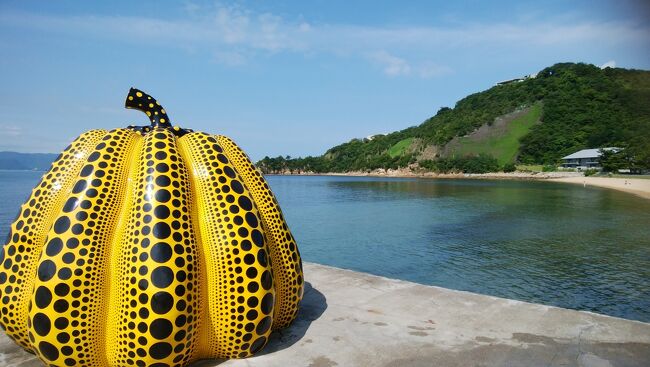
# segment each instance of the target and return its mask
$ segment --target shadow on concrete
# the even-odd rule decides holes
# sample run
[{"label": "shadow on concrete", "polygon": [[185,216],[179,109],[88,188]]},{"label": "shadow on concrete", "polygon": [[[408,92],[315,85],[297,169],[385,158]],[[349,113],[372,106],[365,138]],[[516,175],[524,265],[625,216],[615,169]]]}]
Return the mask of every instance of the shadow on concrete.
[{"label": "shadow on concrete", "polygon": [[263,355],[275,352],[289,347],[299,341],[303,338],[312,322],[318,319],[324,312],[327,308],[327,304],[325,296],[320,292],[312,287],[311,283],[306,282],[304,294],[297,317],[292,324],[288,328],[272,332],[269,338],[269,342],[265,347],[258,355]]},{"label": "shadow on concrete", "polygon": [[[269,341],[265,347],[256,356],[273,353],[287,348],[295,344],[303,338],[313,321],[317,320],[324,312],[327,308],[327,304],[325,296],[320,292],[312,287],[311,283],[305,281],[305,289],[304,294],[297,317],[294,321],[288,328],[272,332],[269,337]],[[214,360],[200,360],[190,366],[192,367],[209,367],[216,366],[225,360],[212,359]]]}]

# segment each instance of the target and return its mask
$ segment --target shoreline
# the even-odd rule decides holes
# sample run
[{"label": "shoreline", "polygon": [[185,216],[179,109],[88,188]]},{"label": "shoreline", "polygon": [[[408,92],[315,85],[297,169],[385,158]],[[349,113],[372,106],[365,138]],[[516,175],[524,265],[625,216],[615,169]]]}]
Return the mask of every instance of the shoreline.
[{"label": "shoreline", "polygon": [[551,179],[549,181],[573,184],[581,184],[585,187],[591,186],[616,190],[633,194],[646,199],[650,199],[650,179],[630,178],[604,177],[593,177],[568,177]]},{"label": "shoreline", "polygon": [[581,172],[524,172],[518,171],[510,173],[501,172],[480,174],[459,173],[449,174],[434,173],[432,172],[418,173],[407,170],[377,170],[372,172],[366,172],[356,171],[344,173],[333,172],[321,173],[312,173],[308,172],[298,173],[275,173],[266,175],[273,176],[323,176],[401,178],[444,179],[479,179],[502,180],[526,180],[543,181],[574,184],[580,184],[586,187],[596,187],[610,189],[628,193],[650,200],[650,179],[635,178],[584,176]]}]

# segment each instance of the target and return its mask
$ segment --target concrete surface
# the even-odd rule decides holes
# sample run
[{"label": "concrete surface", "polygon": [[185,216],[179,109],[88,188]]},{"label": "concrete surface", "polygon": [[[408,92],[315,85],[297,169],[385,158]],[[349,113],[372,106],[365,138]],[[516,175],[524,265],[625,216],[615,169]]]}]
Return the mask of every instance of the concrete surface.
[{"label": "concrete surface", "polygon": [[[259,356],[243,360],[197,362],[191,367],[228,366],[302,366],[317,367],[350,366],[590,366],[650,366],[650,324],[588,313],[456,291],[390,279],[315,264],[305,263],[307,287],[299,317],[291,327],[273,334],[269,343]],[[0,365],[41,366],[34,356],[23,351],[2,334],[0,338]]]}]

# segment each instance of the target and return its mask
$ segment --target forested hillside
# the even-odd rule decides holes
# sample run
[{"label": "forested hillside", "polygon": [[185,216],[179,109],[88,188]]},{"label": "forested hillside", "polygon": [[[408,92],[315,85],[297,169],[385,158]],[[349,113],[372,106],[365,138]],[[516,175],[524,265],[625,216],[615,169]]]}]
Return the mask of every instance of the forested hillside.
[{"label": "forested hillside", "polygon": [[[609,68],[602,69],[588,64],[562,63],[543,69],[533,78],[494,87],[482,92],[470,95],[457,102],[453,108],[442,107],[436,114],[419,125],[371,139],[355,139],[330,149],[321,156],[289,159],[281,157],[273,158],[266,157],[257,163],[264,172],[296,171],[339,172],[404,167],[418,165],[432,170],[454,169],[454,164],[465,165],[470,161],[489,162],[489,170],[515,163],[538,164],[556,164],[561,157],[581,149],[614,146],[625,148],[627,154],[637,167],[650,168],[650,71]],[[500,118],[517,112],[528,113],[518,122],[514,119],[499,130],[502,135],[486,134],[488,142],[473,137],[481,129],[490,131],[490,127]]]}]

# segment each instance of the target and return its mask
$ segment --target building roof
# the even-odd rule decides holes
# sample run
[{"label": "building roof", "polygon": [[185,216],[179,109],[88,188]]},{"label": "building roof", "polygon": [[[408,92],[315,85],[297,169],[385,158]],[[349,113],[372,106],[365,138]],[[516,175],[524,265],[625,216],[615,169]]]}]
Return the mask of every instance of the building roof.
[{"label": "building roof", "polygon": [[593,158],[597,158],[601,156],[600,150],[612,150],[617,151],[621,150],[621,148],[613,147],[605,147],[607,148],[585,149],[581,150],[564,157],[561,159],[574,159]]}]

